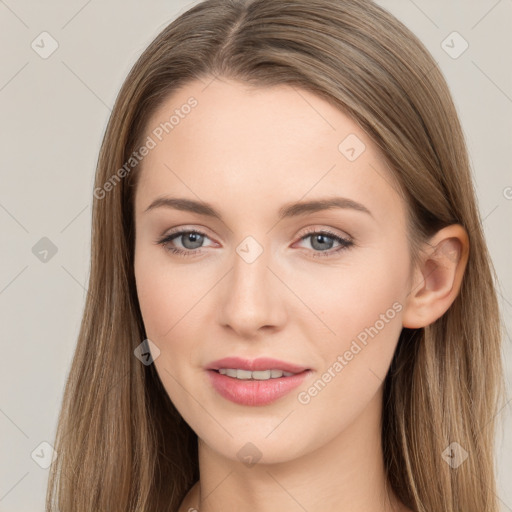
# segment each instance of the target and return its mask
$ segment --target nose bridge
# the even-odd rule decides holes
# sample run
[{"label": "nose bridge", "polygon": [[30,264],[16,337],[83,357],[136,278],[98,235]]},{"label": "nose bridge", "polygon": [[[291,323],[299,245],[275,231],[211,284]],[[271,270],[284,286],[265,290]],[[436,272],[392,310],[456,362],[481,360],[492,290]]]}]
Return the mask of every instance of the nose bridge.
[{"label": "nose bridge", "polygon": [[280,317],[279,292],[275,288],[276,280],[269,268],[272,264],[269,250],[265,248],[254,238],[248,235],[236,248],[236,252],[233,256],[233,267],[228,278],[220,306],[221,322],[225,325],[230,325],[234,330],[247,333],[255,332],[262,326],[277,326]]}]

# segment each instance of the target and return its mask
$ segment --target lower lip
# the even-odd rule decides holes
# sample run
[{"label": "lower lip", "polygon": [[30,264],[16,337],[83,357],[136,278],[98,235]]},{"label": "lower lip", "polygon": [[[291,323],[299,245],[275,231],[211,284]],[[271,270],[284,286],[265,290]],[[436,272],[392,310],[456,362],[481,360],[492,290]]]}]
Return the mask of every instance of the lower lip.
[{"label": "lower lip", "polygon": [[267,405],[286,395],[292,390],[300,385],[311,371],[307,370],[292,376],[265,380],[243,380],[230,377],[221,374],[213,370],[207,370],[213,386],[218,393],[226,399],[241,405],[256,406]]}]

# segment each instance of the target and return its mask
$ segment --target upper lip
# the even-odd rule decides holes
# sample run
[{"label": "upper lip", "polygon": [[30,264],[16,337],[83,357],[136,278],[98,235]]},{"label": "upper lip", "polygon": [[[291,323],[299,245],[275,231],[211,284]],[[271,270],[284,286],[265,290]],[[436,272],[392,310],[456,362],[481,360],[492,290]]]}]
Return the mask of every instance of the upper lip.
[{"label": "upper lip", "polygon": [[240,369],[250,371],[259,371],[271,369],[280,370],[292,373],[300,373],[306,370],[308,368],[288,362],[266,357],[261,357],[256,359],[250,360],[237,357],[226,357],[209,363],[206,368],[209,370],[217,370],[221,368],[228,369]]}]

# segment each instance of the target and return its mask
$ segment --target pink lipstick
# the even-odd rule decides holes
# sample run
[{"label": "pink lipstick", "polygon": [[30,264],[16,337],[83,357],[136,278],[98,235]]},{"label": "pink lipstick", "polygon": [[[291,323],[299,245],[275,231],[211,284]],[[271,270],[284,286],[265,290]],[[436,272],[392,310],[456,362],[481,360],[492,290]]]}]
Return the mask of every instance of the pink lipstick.
[{"label": "pink lipstick", "polygon": [[259,358],[252,360],[248,360],[235,357],[230,357],[211,362],[206,368],[211,382],[215,390],[226,399],[241,405],[254,406],[267,405],[284,396],[302,383],[307,376],[311,373],[310,369],[291,363],[270,358]]}]

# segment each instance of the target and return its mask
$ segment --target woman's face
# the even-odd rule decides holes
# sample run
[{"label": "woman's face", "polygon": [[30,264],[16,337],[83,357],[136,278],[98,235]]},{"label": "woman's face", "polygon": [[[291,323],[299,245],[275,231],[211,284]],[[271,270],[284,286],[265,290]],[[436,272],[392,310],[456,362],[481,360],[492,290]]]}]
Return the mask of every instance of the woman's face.
[{"label": "woman's face", "polygon": [[[145,138],[147,151],[137,171],[141,173],[135,200],[136,229],[135,272],[139,301],[148,339],[157,347],[154,364],[171,401],[208,448],[232,460],[252,456],[264,463],[287,461],[321,448],[350,430],[365,437],[380,419],[382,386],[402,328],[402,314],[412,285],[404,202],[380,153],[359,126],[333,106],[309,92],[287,86],[253,89],[241,82],[214,80],[208,85],[195,81],[171,96],[149,121]],[[263,361],[258,367],[253,360],[270,357],[280,362]],[[245,361],[214,362],[226,358],[239,358]],[[332,200],[331,209],[317,202]]]}]

